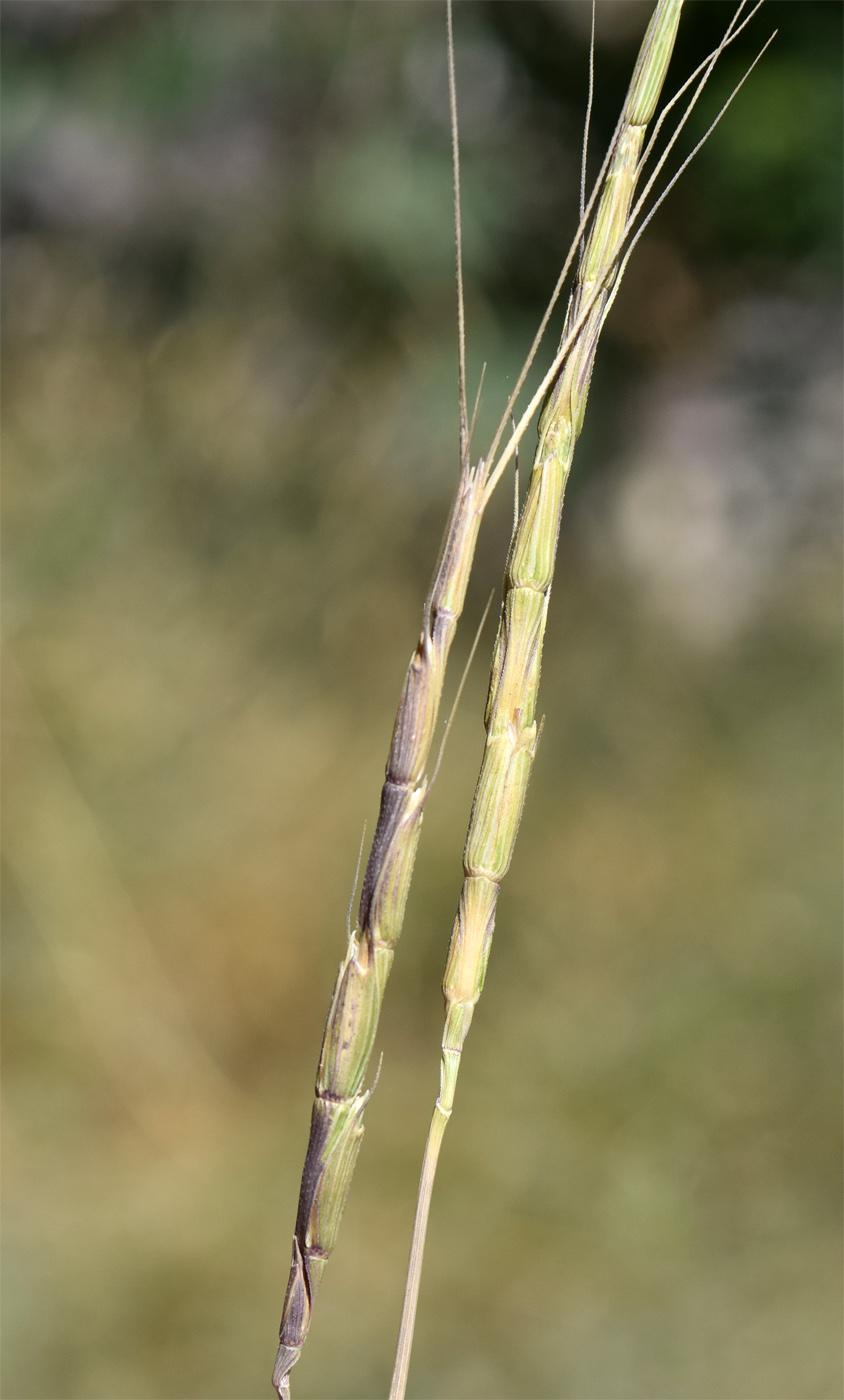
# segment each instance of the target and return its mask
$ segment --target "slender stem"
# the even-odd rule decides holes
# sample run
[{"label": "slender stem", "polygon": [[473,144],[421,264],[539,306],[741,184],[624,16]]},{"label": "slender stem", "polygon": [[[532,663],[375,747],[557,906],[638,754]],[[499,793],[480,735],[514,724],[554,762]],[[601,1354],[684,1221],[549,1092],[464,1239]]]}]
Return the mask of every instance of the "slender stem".
[{"label": "slender stem", "polygon": [[388,1400],[403,1400],[407,1383],[416,1313],[417,1311],[426,1233],[434,1183],[440,1151],[451,1110],[443,1110],[438,1100],[433,1114],[426,1143],[418,1191],[417,1204],[396,1358]]}]

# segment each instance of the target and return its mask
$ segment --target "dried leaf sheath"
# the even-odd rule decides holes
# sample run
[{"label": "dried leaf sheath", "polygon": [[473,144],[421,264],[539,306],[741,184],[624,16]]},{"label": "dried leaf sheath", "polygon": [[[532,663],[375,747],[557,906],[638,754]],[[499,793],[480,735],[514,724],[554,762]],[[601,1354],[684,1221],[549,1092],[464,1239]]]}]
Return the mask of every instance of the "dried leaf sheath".
[{"label": "dried leaf sheath", "polygon": [[422,632],[410,663],[396,717],[377,824],[366,868],[357,921],[337,977],[319,1061],[309,1141],[301,1185],[289,1280],[284,1304],[273,1383],[281,1397],[289,1395],[288,1375],[299,1356],[308,1331],[314,1297],[327,1259],[335,1243],[363,1130],[362,1115],[371,1091],[362,1087],[375,1037],[383,994],[401,929],[428,787],[426,770],[438,714],[447,659],[464,602],[482,512],[485,478],[482,468],[464,464],[434,579],[425,607]]}]

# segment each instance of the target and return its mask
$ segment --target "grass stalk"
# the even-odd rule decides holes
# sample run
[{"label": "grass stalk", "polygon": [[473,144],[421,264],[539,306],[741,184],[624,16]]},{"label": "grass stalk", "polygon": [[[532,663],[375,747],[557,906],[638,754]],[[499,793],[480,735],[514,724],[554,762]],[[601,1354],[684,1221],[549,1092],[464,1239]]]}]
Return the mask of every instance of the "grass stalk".
[{"label": "grass stalk", "polygon": [[[454,163],[459,333],[461,466],[459,480],[434,578],[425,604],[422,631],[408,669],[396,716],[377,822],[367,863],[358,913],[335,984],[324,1033],[294,1235],[290,1273],[282,1313],[273,1384],[281,1400],[289,1400],[289,1374],[300,1355],[308,1333],[315,1294],[337,1237],[363,1132],[363,1114],[372,1090],[364,1087],[385,988],[402,925],[430,780],[427,766],[438,717],[447,660],[464,602],[481,520],[495,484],[490,482],[491,453],[472,466],[466,406],[458,155],[451,8],[448,4],[449,65]],[[602,169],[519,380],[521,387],[565,278],[600,187]],[[510,441],[511,450],[525,428]]]},{"label": "grass stalk", "polygon": [[448,4],[449,91],[452,126],[458,325],[460,436],[460,478],[436,569],[424,609],[422,631],[407,672],[395,720],[377,822],[367,862],[357,917],[334,987],[317,1072],[310,1134],[302,1178],[289,1274],[272,1382],[281,1400],[289,1400],[289,1373],[298,1359],[308,1333],[315,1294],[337,1237],[363,1132],[363,1114],[373,1088],[364,1088],[385,988],[402,925],[430,780],[426,771],[437,724],[447,660],[464,603],[480,524],[486,504],[487,471],[482,460],[472,468],[466,392],[459,158],[451,8]]},{"label": "grass stalk", "polygon": [[[409,665],[396,716],[377,822],[367,862],[357,917],[336,980],[323,1038],[293,1241],[291,1265],[282,1314],[273,1383],[281,1400],[290,1400],[289,1375],[305,1344],[317,1289],[338,1234],[363,1131],[363,1114],[373,1088],[364,1088],[386,983],[401,930],[430,781],[427,767],[437,723],[447,660],[464,602],[481,520],[498,478],[490,480],[494,451],[509,420],[510,408],[505,409],[491,452],[472,466],[466,396],[459,164],[451,0],[447,0],[450,105],[451,109],[457,279],[461,472],[438,563],[425,605],[421,635]],[[562,271],[511,398],[515,399],[531,364],[601,188],[607,161],[596,180]],[[597,288],[574,327],[575,334],[597,298]],[[523,423],[507,445],[511,454],[527,426]]]},{"label": "grass stalk", "polygon": [[539,421],[539,439],[527,497],[511,544],[485,717],[486,741],[464,851],[464,880],[450,943],[443,985],[446,1013],[441,1055],[440,1084],[424,1157],[403,1310],[390,1400],[403,1400],[406,1388],[428,1215],[439,1153],[453,1104],[463,1047],[484,982],[500,886],[510,863],[539,737],[536,710],[542,648],[565,488],[583,419],[598,339],[613,292],[639,172],[646,128],[654,115],[676,36],[682,0],[658,0],[644,39],[624,106],[595,218],[579,262],[576,286],[570,301],[563,341],[582,320]]},{"label": "grass stalk", "polygon": [[[425,1157],[393,1395],[404,1394],[427,1216],[439,1148],[453,1101],[460,1052],[482,984],[499,884],[509,863],[538,736],[534,715],[541,649],[564,488],[581,424],[598,335],[633,243],[631,201],[648,150],[642,155],[644,129],[653,114],[669,58],[682,0],[659,0],[639,57],[625,107],[587,202],[581,193],[581,218],[560,276],[485,458],[470,462],[472,428],[467,413],[458,141],[451,0],[446,0],[457,273],[460,436],[460,473],[441,551],[425,605],[420,637],[408,668],[396,716],[377,821],[367,861],[357,916],[337,975],[322,1042],[273,1381],[280,1400],[289,1400],[289,1376],[307,1338],[316,1292],[337,1237],[362,1137],[364,1110],[374,1087],[364,1087],[385,989],[401,929],[431,777],[427,769],[439,713],[447,660],[462,610],[483,513],[540,401],[554,384],[540,421],[540,442],[525,506],[512,543],[486,717],[487,742],[464,859],[466,877],[446,972],[447,1023],[443,1044],[441,1087]],[[551,366],[500,455],[498,451],[518,397],[578,250],[581,254],[576,288],[569,303],[562,339]],[[735,27],[743,1],[719,48],[696,72],[705,72],[740,29]],[[675,131],[644,191],[647,195],[677,135]],[[596,205],[597,213],[586,244],[581,243]]]}]

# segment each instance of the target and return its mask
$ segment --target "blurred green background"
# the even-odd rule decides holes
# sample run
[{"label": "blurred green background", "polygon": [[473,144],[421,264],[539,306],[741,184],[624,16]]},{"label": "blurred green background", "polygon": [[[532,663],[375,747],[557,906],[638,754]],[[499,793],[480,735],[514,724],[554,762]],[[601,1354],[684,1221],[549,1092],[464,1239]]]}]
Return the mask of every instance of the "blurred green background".
[{"label": "blurred green background", "polygon": [[[455,327],[443,7],[432,3],[8,0],[3,8],[5,373],[4,1396],[126,1400],[268,1396],[316,1063],[363,823],[371,833],[395,705],[456,475]],[[643,239],[606,331],[566,510],[540,699],[547,723],[435,1194],[410,1395],[428,1398],[836,1398],[841,1392],[840,721],[840,4],[771,0],[726,58],[681,144],[688,151],[773,27],[777,41]],[[488,364],[476,447],[483,450],[575,226],[590,9],[582,0],[466,3],[455,10],[463,153],[470,394]],[[481,748],[488,628],[432,799],[380,1036],[383,1065],[348,1210],[293,1387],[300,1400],[381,1396],[388,1387],[420,1155],[437,1081],[441,971],[461,874],[460,853]],[[650,5],[599,2],[592,168],[611,133]],[[513,497],[504,484],[484,526],[449,695],[490,590],[499,588]],[[669,89],[715,44],[731,10],[717,2],[687,5]]]}]

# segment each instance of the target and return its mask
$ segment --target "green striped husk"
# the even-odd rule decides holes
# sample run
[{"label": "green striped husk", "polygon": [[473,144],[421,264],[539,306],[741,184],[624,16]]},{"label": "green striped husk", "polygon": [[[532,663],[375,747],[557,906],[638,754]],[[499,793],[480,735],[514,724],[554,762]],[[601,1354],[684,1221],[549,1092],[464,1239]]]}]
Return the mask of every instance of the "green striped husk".
[{"label": "green striped husk", "polygon": [[363,1132],[363,1113],[372,1089],[364,1088],[386,983],[401,930],[428,788],[426,769],[437,720],[447,659],[464,602],[483,506],[484,480],[480,469],[464,464],[432,587],[425,608],[421,636],[410,663],[396,717],[376,828],[365,872],[357,920],[337,977],[325,1030],[317,1074],[310,1135],[301,1184],[289,1279],[282,1315],[273,1383],[282,1400],[289,1395],[289,1372],[298,1359],[307,1335],[316,1291],[337,1236]]}]

